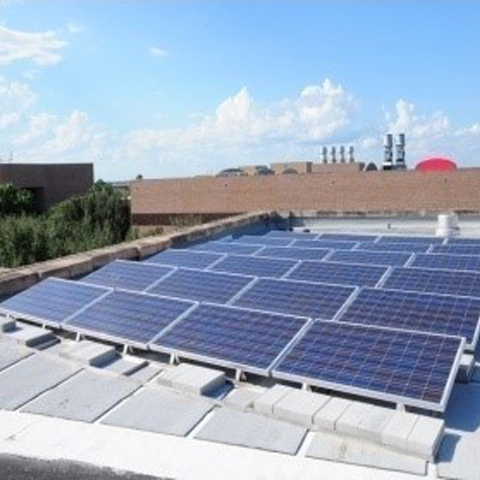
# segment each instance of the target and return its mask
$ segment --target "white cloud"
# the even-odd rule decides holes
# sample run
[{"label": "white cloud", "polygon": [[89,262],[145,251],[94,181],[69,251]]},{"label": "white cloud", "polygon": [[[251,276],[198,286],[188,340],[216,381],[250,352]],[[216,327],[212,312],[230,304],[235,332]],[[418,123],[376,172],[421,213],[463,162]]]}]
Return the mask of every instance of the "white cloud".
[{"label": "white cloud", "polygon": [[22,60],[28,60],[39,66],[47,66],[59,62],[62,58],[60,52],[67,44],[55,31],[49,30],[41,32],[28,32],[10,29],[0,24],[0,65],[5,65]]},{"label": "white cloud", "polygon": [[9,82],[0,76],[0,130],[6,129],[14,125],[20,121],[25,110],[35,102],[36,96],[32,90],[25,84],[18,82]]},{"label": "white cloud", "polygon": [[66,26],[66,30],[70,33],[72,34],[76,34],[80,33],[84,31],[84,27],[81,25],[75,22],[68,22]]},{"label": "white cloud", "polygon": [[165,49],[153,46],[149,48],[149,53],[154,56],[156,57],[163,58],[168,56],[168,52]]}]

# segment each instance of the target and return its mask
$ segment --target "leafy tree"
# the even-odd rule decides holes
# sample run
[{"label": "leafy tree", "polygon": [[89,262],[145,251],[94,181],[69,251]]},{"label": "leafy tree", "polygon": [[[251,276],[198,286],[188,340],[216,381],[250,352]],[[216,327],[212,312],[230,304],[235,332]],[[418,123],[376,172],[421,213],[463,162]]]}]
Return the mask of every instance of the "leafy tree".
[{"label": "leafy tree", "polygon": [[5,184],[0,184],[0,215],[4,216],[9,215],[20,215],[26,213],[32,213],[33,209],[33,194],[27,190],[17,189],[10,183]]}]

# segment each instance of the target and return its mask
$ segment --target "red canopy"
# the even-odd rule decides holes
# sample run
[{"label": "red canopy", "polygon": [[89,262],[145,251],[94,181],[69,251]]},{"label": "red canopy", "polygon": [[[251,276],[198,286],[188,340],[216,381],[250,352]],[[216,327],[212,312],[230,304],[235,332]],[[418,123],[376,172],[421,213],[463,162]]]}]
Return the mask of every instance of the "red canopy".
[{"label": "red canopy", "polygon": [[448,158],[444,157],[431,157],[425,159],[421,161],[416,165],[415,169],[422,172],[441,171],[453,171],[457,169],[456,163],[452,160]]}]

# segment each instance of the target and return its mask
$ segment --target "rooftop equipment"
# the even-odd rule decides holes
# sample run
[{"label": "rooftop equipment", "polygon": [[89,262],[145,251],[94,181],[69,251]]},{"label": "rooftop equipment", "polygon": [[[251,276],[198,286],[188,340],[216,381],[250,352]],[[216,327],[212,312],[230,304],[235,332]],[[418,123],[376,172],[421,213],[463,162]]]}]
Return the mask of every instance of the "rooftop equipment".
[{"label": "rooftop equipment", "polygon": [[339,157],[340,163],[345,163],[346,161],[345,150],[345,146],[343,145],[342,144],[339,148]]},{"label": "rooftop equipment", "polygon": [[354,148],[351,144],[348,149],[348,161],[349,163],[353,163],[355,162],[354,153]]},{"label": "rooftop equipment", "polygon": [[337,147],[333,146],[331,148],[331,162],[332,164],[336,164],[337,163],[336,154],[336,148]]},{"label": "rooftop equipment", "polygon": [[385,135],[384,146],[384,153],[383,170],[391,170],[394,168],[393,161],[393,135],[389,133]]},{"label": "rooftop equipment", "polygon": [[405,170],[406,168],[405,153],[405,134],[402,133],[398,135],[398,139],[396,145],[396,152],[395,169],[398,170]]},{"label": "rooftop equipment", "polygon": [[322,162],[325,164],[329,163],[328,162],[328,148],[325,146],[323,146],[322,149]]}]

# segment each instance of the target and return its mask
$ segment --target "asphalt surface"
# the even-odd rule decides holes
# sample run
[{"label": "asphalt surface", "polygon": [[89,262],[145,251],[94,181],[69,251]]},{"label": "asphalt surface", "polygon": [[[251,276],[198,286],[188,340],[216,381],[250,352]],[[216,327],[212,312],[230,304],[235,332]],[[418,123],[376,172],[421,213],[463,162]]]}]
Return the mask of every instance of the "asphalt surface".
[{"label": "asphalt surface", "polygon": [[115,471],[110,469],[93,467],[87,464],[64,461],[48,461],[0,454],[0,479],[3,480],[100,480],[159,480],[159,477],[154,477]]}]

